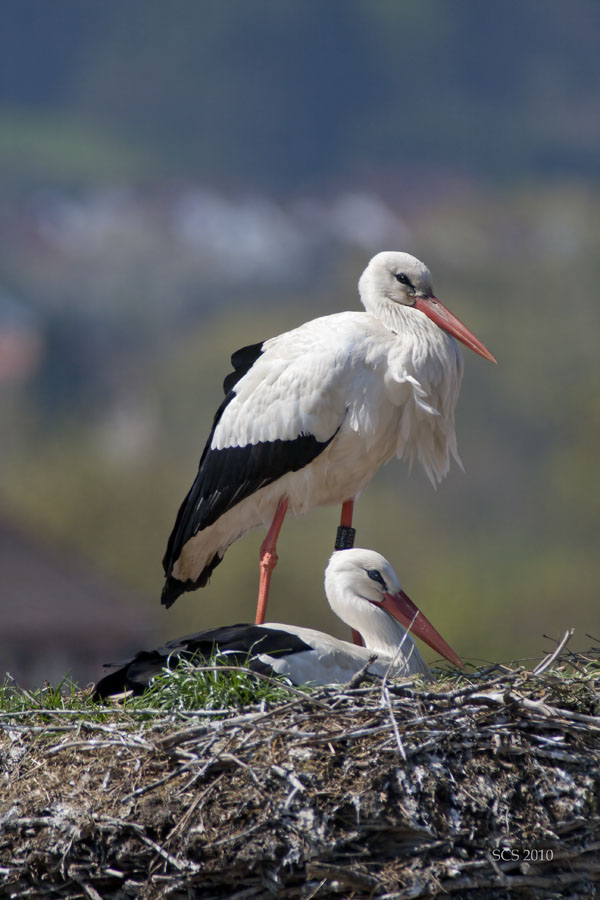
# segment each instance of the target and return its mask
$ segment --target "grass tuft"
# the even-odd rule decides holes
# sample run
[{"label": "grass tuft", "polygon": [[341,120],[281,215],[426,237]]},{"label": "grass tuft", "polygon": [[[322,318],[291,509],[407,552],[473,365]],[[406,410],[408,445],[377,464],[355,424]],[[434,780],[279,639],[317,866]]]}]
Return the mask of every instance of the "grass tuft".
[{"label": "grass tuft", "polygon": [[47,683],[42,687],[29,690],[21,687],[8,675],[0,685],[0,715],[22,716],[34,716],[46,721],[54,719],[56,714],[88,714],[95,718],[98,717],[98,705],[92,701],[90,692],[82,689],[66,674],[58,684],[54,685]]},{"label": "grass tuft", "polygon": [[83,689],[67,675],[56,685],[46,683],[43,687],[29,690],[21,687],[9,676],[0,685],[0,717],[42,722],[56,722],[59,717],[72,718],[77,715],[88,721],[120,720],[124,725],[128,720],[138,723],[145,718],[152,719],[161,714],[185,715],[220,712],[225,716],[243,709],[281,703],[290,699],[290,695],[307,693],[310,688],[296,688],[283,676],[269,676],[251,671],[244,665],[230,665],[227,656],[216,654],[209,659],[181,660],[172,668],[166,667],[153,680],[149,688],[140,696],[125,696],[117,701],[106,703],[92,699],[92,690]]},{"label": "grass tuft", "polygon": [[[251,671],[244,665],[229,665],[227,656],[217,654],[208,661],[203,657],[198,660],[181,659],[174,668],[165,667],[161,673],[154,678],[150,687],[140,696],[125,700],[125,707],[130,710],[143,709],[178,712],[190,712],[202,710],[236,710],[263,703],[278,703],[289,699],[290,692],[296,693],[298,689],[291,686],[291,682],[283,676],[268,676]],[[250,653],[246,663],[250,660]]]}]

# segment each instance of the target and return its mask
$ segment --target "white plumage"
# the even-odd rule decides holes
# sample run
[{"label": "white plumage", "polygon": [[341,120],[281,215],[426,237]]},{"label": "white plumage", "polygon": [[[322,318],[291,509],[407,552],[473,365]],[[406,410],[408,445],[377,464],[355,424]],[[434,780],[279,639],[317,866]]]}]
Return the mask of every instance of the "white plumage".
[{"label": "white plumage", "polygon": [[380,675],[430,675],[430,670],[404,626],[456,665],[463,666],[461,661],[402,589],[394,569],[381,554],[364,548],[333,552],[325,572],[325,591],[329,604],[339,618],[362,635],[366,646],[358,646],[313,629],[276,623],[227,626],[202,632],[171,642],[153,651],[143,651],[104,678],[95,687],[95,697],[100,698],[130,690],[140,694],[159,673],[183,660],[190,660],[200,665],[217,651],[223,662],[241,663],[256,671],[286,675],[296,684],[329,684],[346,682],[373,657],[368,671]]},{"label": "white plumage", "polygon": [[315,506],[351,501],[364,489],[381,464],[396,456],[412,461],[417,457],[434,484],[448,472],[451,455],[459,462],[454,427],[454,413],[464,366],[454,335],[484,357],[494,360],[488,350],[434,297],[429,269],[407,253],[383,252],[373,258],[358,283],[365,312],[346,312],[319,318],[258,345],[242,349],[231,358],[236,371],[226,379],[227,396],[216,415],[195,482],[181,508],[164,560],[166,581],[162,602],[169,606],[181,592],[203,586],[231,543],[256,526],[271,524],[282,500],[298,516]]},{"label": "white plumage", "polygon": [[[462,667],[462,662],[403,591],[397,575],[389,562],[380,554],[374,551],[357,548],[334,552],[325,571],[325,592],[330,606],[339,618],[362,636],[365,646],[359,646],[318,631],[294,626],[293,633],[312,647],[311,651],[280,657],[260,656],[276,673],[288,675],[295,684],[313,683],[318,684],[343,683],[362,668],[371,657],[377,657],[368,670],[376,675],[431,675],[430,670],[405,626],[456,665]],[[291,626],[271,623],[265,627],[289,631]]]}]

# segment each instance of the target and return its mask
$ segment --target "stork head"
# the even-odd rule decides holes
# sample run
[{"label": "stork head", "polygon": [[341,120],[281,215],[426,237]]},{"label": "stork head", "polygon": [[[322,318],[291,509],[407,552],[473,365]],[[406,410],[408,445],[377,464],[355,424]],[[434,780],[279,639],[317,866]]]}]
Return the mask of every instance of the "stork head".
[{"label": "stork head", "polygon": [[[409,629],[411,634],[422,639],[434,650],[457,666],[463,668],[463,663],[404,591],[392,566],[381,554],[370,550],[357,548],[333,552],[325,572],[325,591],[331,608],[346,624],[360,632],[369,648],[380,649],[392,655],[405,634],[404,628]],[[396,622],[405,627],[400,630]]]},{"label": "stork head", "polygon": [[359,281],[359,290],[362,297],[375,294],[392,302],[414,307],[416,297],[433,297],[432,277],[428,268],[417,258],[407,253],[392,251],[382,251],[372,258]]},{"label": "stork head", "polygon": [[381,319],[384,307],[398,306],[411,308],[425,315],[439,327],[488,360],[496,362],[495,358],[467,327],[436,298],[433,292],[431,272],[422,262],[410,254],[394,251],[384,251],[373,257],[359,280],[359,291],[363,304],[368,311]]}]

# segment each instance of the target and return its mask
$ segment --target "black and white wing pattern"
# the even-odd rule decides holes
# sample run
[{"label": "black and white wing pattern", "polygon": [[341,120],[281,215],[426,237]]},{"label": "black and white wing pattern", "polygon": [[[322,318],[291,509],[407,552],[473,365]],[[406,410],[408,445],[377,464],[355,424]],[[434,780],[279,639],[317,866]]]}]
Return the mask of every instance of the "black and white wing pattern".
[{"label": "black and white wing pattern", "polygon": [[[287,475],[305,469],[328,447],[342,424],[345,413],[344,392],[335,388],[343,367],[343,353],[338,353],[327,336],[311,335],[305,326],[268,341],[244,347],[232,355],[233,371],[224,380],[225,398],[217,410],[195,479],[179,510],[163,561],[166,579],[161,601],[169,607],[182,592],[206,585],[212,572],[221,560],[227,545],[263,519],[252,520],[246,509],[237,523],[227,524],[232,533],[211,543],[210,529],[223,530],[223,516],[253,495]],[[182,554],[194,538],[193,563],[188,565]],[[198,538],[206,532],[206,543]]]},{"label": "black and white wing pattern", "polygon": [[153,679],[167,669],[174,669],[182,661],[192,662],[200,666],[217,656],[223,664],[244,666],[255,672],[272,675],[274,671],[268,660],[309,652],[313,649],[293,632],[256,625],[240,624],[229,626],[219,627],[171,641],[151,651],[142,650],[129,660],[114,664],[106,664],[106,668],[116,668],[95,685],[93,697],[98,700],[129,691],[138,696],[151,685]]}]

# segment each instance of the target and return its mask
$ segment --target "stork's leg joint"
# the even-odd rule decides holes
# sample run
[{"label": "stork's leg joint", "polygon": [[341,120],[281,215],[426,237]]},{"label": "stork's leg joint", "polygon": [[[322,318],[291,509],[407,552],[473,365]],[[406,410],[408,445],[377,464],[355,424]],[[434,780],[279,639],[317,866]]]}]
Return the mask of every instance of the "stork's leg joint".
[{"label": "stork's leg joint", "polygon": [[262,543],[260,555],[260,566],[261,570],[271,573],[277,565],[278,557],[275,548],[271,550],[264,546],[266,542]]},{"label": "stork's leg joint", "polygon": [[288,499],[285,495],[279,502],[273,520],[266,537],[261,546],[260,555],[260,570],[259,589],[255,624],[262,624],[265,619],[270,583],[271,574],[277,563],[276,543],[288,506]]}]

